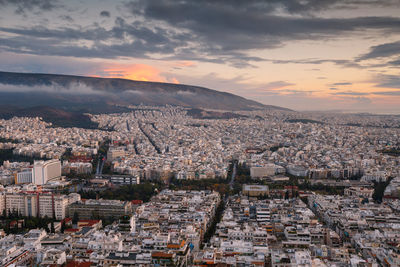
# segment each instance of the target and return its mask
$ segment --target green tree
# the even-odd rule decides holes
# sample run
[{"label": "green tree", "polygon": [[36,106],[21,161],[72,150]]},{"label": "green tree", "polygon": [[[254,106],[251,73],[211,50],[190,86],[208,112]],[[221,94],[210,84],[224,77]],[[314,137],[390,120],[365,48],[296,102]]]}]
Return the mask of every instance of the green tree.
[{"label": "green tree", "polygon": [[51,222],[51,227],[50,231],[51,233],[55,233],[54,221]]},{"label": "green tree", "polygon": [[66,225],[64,220],[63,219],[61,226],[61,233],[65,233],[64,232],[66,228]]},{"label": "green tree", "polygon": [[75,211],[73,215],[73,219],[72,220],[73,224],[77,224],[79,220],[79,214]]},{"label": "green tree", "polygon": [[394,177],[390,177],[386,182],[374,182],[374,192],[372,197],[376,202],[381,203],[384,195],[384,192],[386,188],[390,183],[393,178]]},{"label": "green tree", "polygon": [[285,200],[289,199],[289,192],[287,189],[285,192]]}]

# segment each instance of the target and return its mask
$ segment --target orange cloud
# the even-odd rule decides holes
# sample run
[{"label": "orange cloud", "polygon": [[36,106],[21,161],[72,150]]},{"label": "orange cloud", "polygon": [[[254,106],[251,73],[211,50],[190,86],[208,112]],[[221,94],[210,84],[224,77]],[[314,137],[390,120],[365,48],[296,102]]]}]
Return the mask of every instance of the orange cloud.
[{"label": "orange cloud", "polygon": [[171,83],[180,84],[180,83],[174,76],[172,79],[171,78],[169,82]]},{"label": "orange cloud", "polygon": [[196,66],[196,63],[192,61],[180,61],[176,63],[176,66],[181,67],[191,67]]},{"label": "orange cloud", "polygon": [[136,64],[132,65],[118,65],[104,69],[104,71],[108,77],[118,78],[122,78],[134,80],[145,81],[149,81],[166,82],[165,77],[162,77],[159,70],[149,65],[141,64]]},{"label": "orange cloud", "polygon": [[140,81],[165,82],[176,83],[180,83],[175,77],[169,78],[162,75],[160,70],[152,66],[144,64],[121,65],[115,64],[113,65],[109,65],[102,69],[98,75],[102,77],[111,78],[121,78]]}]

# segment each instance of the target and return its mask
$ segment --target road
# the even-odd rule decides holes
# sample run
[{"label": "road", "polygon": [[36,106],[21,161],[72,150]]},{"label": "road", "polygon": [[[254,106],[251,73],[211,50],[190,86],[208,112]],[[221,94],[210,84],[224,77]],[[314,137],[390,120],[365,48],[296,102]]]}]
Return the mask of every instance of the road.
[{"label": "road", "polygon": [[234,160],[231,178],[229,185],[231,190],[233,190],[234,178],[235,180],[237,169],[236,171],[237,167],[237,162],[235,161]]},{"label": "road", "polygon": [[106,158],[104,156],[100,155],[98,161],[96,172],[96,176],[99,175],[101,175],[103,170],[104,164],[106,160]]}]

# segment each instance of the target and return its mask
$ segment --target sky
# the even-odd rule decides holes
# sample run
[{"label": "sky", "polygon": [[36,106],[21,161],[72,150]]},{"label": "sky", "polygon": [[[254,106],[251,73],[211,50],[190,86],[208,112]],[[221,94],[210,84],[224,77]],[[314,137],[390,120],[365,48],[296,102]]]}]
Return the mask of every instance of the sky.
[{"label": "sky", "polygon": [[0,71],[8,71],[83,75],[101,77],[117,77],[135,80],[168,82],[195,85],[232,93],[266,104],[276,105],[297,110],[321,110],[400,114],[400,0],[132,0],[0,0]]}]

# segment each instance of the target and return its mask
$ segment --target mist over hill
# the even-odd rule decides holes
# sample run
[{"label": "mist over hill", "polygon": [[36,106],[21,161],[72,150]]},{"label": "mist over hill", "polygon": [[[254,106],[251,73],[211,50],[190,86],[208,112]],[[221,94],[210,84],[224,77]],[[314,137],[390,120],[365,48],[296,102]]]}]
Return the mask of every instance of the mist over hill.
[{"label": "mist over hill", "polygon": [[0,105],[11,105],[23,107],[42,106],[49,106],[76,111],[95,112],[119,112],[117,105],[136,105],[140,104],[151,105],[163,105],[167,104],[193,108],[228,110],[234,111],[270,108],[287,110],[276,106],[269,106],[232,94],[209,89],[202,87],[179,84],[137,81],[114,78],[101,78],[65,75],[0,72]]},{"label": "mist over hill", "polygon": [[[53,123],[54,126],[71,127],[96,128],[97,124],[93,123],[85,113],[106,113],[129,112],[128,106],[141,104],[154,106],[169,105],[187,107],[189,116],[196,118],[225,118],[243,117],[230,111],[264,109],[289,110],[281,107],[265,105],[233,94],[209,89],[202,87],[179,84],[137,81],[114,78],[101,78],[51,74],[43,74],[0,72],[0,118],[8,119],[14,116],[42,117],[45,121]],[[228,112],[218,112],[209,110],[224,110]]]}]

